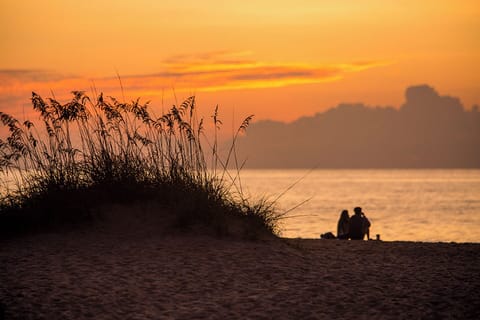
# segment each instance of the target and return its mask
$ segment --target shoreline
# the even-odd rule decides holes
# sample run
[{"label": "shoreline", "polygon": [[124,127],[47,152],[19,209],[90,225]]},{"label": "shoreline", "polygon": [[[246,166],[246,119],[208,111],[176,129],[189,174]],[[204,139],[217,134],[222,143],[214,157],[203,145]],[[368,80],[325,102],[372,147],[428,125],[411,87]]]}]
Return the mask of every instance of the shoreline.
[{"label": "shoreline", "polygon": [[419,244],[423,243],[428,244],[465,244],[480,245],[480,242],[467,242],[445,241],[433,241],[411,240],[373,240],[375,239],[367,240],[349,240],[329,239],[313,238],[293,237],[279,237],[279,239],[283,239],[288,241],[293,240],[302,240],[309,241],[316,240],[327,241],[331,241],[364,242],[372,242],[395,243],[404,243],[409,244],[407,243]]}]

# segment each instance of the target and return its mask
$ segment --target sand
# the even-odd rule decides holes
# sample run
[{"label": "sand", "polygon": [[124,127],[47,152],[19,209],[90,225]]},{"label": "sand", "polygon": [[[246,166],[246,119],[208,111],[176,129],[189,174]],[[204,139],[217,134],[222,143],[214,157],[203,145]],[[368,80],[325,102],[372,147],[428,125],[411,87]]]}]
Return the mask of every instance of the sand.
[{"label": "sand", "polygon": [[480,244],[431,243],[289,239],[250,241],[181,234],[171,235],[156,235],[152,233],[123,234],[119,232],[83,231],[40,234],[5,240],[0,243],[0,297],[5,319],[350,319],[480,319]]}]

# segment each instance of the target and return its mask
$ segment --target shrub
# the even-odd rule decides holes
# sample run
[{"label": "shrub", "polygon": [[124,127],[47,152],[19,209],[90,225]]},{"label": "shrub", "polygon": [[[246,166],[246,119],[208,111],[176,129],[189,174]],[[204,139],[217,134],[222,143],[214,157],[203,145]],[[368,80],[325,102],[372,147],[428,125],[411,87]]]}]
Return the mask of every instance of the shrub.
[{"label": "shrub", "polygon": [[[247,128],[252,117],[245,118],[238,130],[226,159],[221,159],[218,152],[217,131],[221,123],[216,108],[213,117],[215,136],[207,153],[202,146],[202,140],[206,139],[203,128],[203,119],[197,120],[195,98],[191,97],[158,118],[151,115],[147,103],[140,103],[139,99],[126,104],[112,97],[105,98],[101,93],[96,99],[92,99],[83,92],[75,91],[70,102],[63,104],[54,99],[42,99],[37,93],[32,93],[33,108],[40,116],[37,125],[30,121],[20,122],[11,116],[0,112],[0,121],[7,128],[8,136],[0,141],[0,173],[12,180],[8,184],[5,179],[0,196],[0,218],[6,232],[25,225],[28,229],[68,223],[74,224],[90,219],[92,208],[111,203],[132,203],[140,201],[152,201],[161,205],[174,214],[176,226],[183,228],[200,224],[215,230],[219,234],[229,234],[233,223],[240,219],[244,225],[242,233],[252,238],[259,232],[275,233],[276,229],[276,217],[273,204],[261,201],[252,205],[242,194],[238,181],[239,168],[235,152],[235,142],[239,133]],[[232,158],[237,165],[237,170],[232,174],[227,168]]]}]

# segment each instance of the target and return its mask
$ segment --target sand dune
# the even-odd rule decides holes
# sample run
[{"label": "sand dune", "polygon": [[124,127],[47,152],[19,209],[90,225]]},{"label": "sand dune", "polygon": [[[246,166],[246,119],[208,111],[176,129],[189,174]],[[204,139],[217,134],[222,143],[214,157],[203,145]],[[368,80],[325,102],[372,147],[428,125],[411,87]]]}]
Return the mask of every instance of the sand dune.
[{"label": "sand dune", "polygon": [[156,236],[151,234],[89,231],[84,230],[66,233],[42,234],[3,241],[0,246],[0,298],[6,319],[328,319],[336,318],[405,319],[479,318],[480,312],[480,244],[453,244],[431,243],[284,239],[255,242],[187,235]]}]

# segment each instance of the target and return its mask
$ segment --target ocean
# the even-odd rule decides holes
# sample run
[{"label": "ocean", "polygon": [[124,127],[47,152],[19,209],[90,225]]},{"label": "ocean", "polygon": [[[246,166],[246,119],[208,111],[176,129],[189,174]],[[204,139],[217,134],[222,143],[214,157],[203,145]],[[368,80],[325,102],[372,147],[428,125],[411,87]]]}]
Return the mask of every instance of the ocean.
[{"label": "ocean", "polygon": [[272,200],[278,199],[276,203],[278,212],[287,212],[280,222],[281,236],[295,238],[319,238],[320,234],[331,231],[335,234],[338,219],[342,210],[347,209],[351,216],[354,207],[360,206],[371,222],[370,235],[374,238],[377,233],[384,241],[462,242],[480,242],[480,170],[459,169],[449,170],[425,169],[412,170],[408,169],[388,170],[381,169],[363,170],[320,170],[243,170],[240,175],[243,192],[252,200],[263,197]]}]

